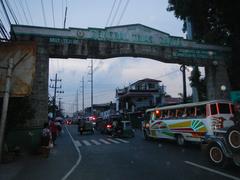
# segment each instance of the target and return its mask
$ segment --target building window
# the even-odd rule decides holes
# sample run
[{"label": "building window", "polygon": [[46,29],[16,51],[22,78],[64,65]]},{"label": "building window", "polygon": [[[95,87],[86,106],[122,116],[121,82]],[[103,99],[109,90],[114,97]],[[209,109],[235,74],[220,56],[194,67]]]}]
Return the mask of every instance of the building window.
[{"label": "building window", "polygon": [[155,89],[155,84],[153,83],[148,83],[148,88],[151,89]]}]

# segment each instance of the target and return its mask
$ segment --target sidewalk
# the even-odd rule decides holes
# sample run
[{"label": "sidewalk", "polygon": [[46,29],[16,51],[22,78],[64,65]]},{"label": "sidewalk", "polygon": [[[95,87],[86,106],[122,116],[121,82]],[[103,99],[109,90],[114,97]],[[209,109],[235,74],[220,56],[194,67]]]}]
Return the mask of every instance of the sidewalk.
[{"label": "sidewalk", "polygon": [[45,158],[40,155],[24,155],[16,159],[16,161],[6,164],[0,164],[0,180],[43,180],[41,179],[48,180],[57,180],[62,178],[71,168],[74,164],[77,158],[77,154],[71,141],[68,134],[63,132],[56,140],[56,145],[51,151],[48,158]]}]

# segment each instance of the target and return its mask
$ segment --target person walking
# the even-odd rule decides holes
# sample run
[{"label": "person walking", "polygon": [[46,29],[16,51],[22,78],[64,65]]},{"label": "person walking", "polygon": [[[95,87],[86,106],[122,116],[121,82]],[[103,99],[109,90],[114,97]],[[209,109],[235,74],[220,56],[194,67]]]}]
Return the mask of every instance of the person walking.
[{"label": "person walking", "polygon": [[41,136],[41,150],[40,148],[42,155],[43,153],[44,157],[48,157],[49,155],[50,150],[50,146],[52,139],[52,137],[51,132],[49,128],[49,124],[47,123],[48,122],[44,123],[44,125]]},{"label": "person walking", "polygon": [[50,121],[50,130],[52,135],[52,139],[53,145],[56,145],[56,143],[55,143],[58,131],[57,127],[54,121]]}]

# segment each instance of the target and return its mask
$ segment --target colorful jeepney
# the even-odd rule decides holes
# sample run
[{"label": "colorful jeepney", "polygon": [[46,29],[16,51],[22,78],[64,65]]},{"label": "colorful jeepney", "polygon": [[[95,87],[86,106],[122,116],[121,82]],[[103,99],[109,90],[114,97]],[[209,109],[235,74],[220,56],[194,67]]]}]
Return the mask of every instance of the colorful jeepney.
[{"label": "colorful jeepney", "polygon": [[212,135],[214,132],[221,131],[221,129],[229,127],[235,123],[230,119],[233,115],[233,106],[231,101],[223,100],[211,100],[213,101],[208,101],[193,103],[174,105],[154,108],[146,110],[145,117],[143,124],[143,131],[145,139],[152,138],[163,138],[177,140],[178,145],[183,145],[187,141],[198,142],[207,135]]}]

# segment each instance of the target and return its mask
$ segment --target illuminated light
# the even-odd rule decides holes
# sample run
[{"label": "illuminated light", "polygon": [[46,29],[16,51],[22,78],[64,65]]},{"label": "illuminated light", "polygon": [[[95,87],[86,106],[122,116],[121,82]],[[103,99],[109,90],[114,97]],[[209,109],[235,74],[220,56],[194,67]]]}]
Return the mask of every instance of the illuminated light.
[{"label": "illuminated light", "polygon": [[156,110],[156,114],[160,114],[160,111],[158,110]]},{"label": "illuminated light", "polygon": [[146,123],[146,128],[149,128],[150,124],[149,126],[149,123]]},{"label": "illuminated light", "polygon": [[107,125],[107,128],[111,128],[112,126],[111,125]]}]

